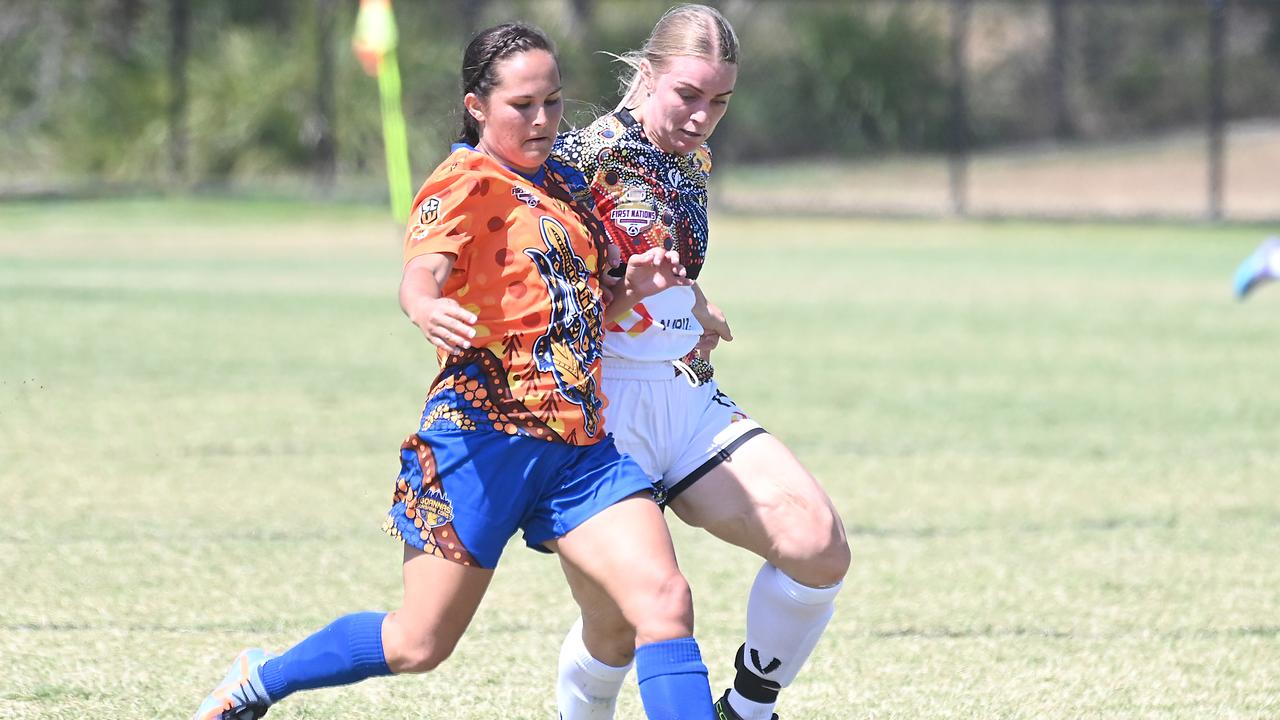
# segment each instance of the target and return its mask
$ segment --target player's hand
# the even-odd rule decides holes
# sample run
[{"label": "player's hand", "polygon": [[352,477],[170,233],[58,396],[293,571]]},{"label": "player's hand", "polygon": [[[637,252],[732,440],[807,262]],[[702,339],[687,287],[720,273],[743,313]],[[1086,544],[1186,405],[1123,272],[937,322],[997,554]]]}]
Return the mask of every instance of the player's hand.
[{"label": "player's hand", "polygon": [[613,282],[620,280],[620,276],[612,274],[614,270],[622,266],[621,251],[617,244],[610,242],[605,247],[604,261],[601,273],[602,277],[607,278],[611,278]]},{"label": "player's hand", "polygon": [[733,340],[732,332],[723,312],[714,304],[707,302],[704,307],[695,305],[693,312],[695,317],[703,327],[703,332],[695,348],[703,359],[709,358],[710,351],[716,348],[721,340],[728,342]]},{"label": "player's hand", "polygon": [[693,281],[688,278],[684,266],[680,264],[678,253],[660,248],[652,248],[647,251],[630,257],[627,264],[624,281],[628,292],[635,297],[644,298],[672,287],[689,286]]},{"label": "player's hand", "polygon": [[695,356],[708,361],[712,350],[716,349],[721,339],[720,335],[714,332],[703,332],[693,350]]},{"label": "player's hand", "polygon": [[477,316],[461,307],[456,301],[450,298],[423,298],[415,307],[411,319],[421,330],[425,338],[434,345],[452,355],[458,354],[471,347],[471,342],[476,333],[474,326],[478,319]]},{"label": "player's hand", "polygon": [[611,243],[606,246],[603,262],[599,276],[602,304],[606,306],[611,303],[617,291],[623,290],[618,285],[624,281],[621,273],[615,274],[615,270],[621,267],[620,250],[616,244]]}]

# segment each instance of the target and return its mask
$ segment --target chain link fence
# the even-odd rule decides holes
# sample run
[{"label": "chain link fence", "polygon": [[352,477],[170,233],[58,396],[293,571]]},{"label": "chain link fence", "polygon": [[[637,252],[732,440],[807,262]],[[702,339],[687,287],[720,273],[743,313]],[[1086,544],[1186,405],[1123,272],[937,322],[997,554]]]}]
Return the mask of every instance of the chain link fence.
[{"label": "chain link fence", "polygon": [[[717,159],[714,187],[719,208],[746,212],[1272,221],[1280,218],[1280,4],[1271,0],[723,0],[715,3],[737,27],[744,48],[740,80],[729,114],[712,140]],[[376,84],[362,75],[348,48],[356,0],[7,0],[0,16],[0,197],[183,187],[191,191],[284,192],[373,199],[381,192],[382,153]],[[580,124],[615,104],[618,66],[605,53],[637,48],[670,0],[398,0],[399,49],[414,176],[421,179],[446,151],[458,119],[458,60],[471,32],[497,22],[523,18],[546,29],[558,43],[569,103],[568,122]]]},{"label": "chain link fence", "polygon": [[[757,4],[737,18],[749,53],[735,104],[775,105],[777,112],[731,117],[723,132],[739,166],[721,187],[723,201],[737,208],[885,214],[1264,220],[1280,219],[1280,74],[1280,3],[1201,0],[874,0],[857,3],[802,3],[811,31],[797,38],[783,19],[794,7]],[[781,156],[770,151],[770,120],[805,132],[785,134],[798,142]],[[792,97],[778,97],[778,77],[787,75]],[[821,114],[825,122],[807,123],[812,114]]]}]

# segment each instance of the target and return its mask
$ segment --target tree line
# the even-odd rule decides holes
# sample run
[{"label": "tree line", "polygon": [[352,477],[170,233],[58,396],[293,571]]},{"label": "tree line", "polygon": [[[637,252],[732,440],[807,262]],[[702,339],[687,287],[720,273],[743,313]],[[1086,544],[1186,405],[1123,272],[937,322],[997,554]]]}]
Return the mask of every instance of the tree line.
[{"label": "tree line", "polygon": [[[897,152],[944,152],[960,141],[971,147],[1037,140],[1076,141],[1152,132],[1201,122],[1210,112],[1216,82],[1226,118],[1280,114],[1275,78],[1280,65],[1280,3],[1249,0],[896,0],[777,2],[764,0],[713,1],[736,24],[745,49],[737,96],[715,142],[717,154],[740,162],[802,158],[847,159]],[[349,50],[357,0],[8,0],[0,8],[0,160],[6,177],[25,172],[117,182],[218,184],[245,179],[305,174],[326,187],[338,177],[380,174],[382,157],[376,84],[363,75]],[[399,55],[414,171],[421,174],[443,155],[456,130],[459,109],[458,66],[466,38],[484,25],[514,18],[538,23],[558,41],[572,122],[581,124],[613,104],[620,67],[600,51],[619,52],[638,47],[670,0],[398,0]],[[1227,12],[1216,50],[1212,41],[1214,5]],[[1223,55],[1225,74],[1214,76],[1212,52]]]}]

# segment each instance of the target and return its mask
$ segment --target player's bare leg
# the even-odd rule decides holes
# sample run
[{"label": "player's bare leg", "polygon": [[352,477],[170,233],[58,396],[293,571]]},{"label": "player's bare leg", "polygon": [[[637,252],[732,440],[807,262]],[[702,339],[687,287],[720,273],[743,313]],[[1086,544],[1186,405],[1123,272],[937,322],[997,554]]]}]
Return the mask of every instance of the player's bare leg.
[{"label": "player's bare leg", "polygon": [[712,700],[706,678],[706,670],[693,637],[693,607],[689,586],[677,566],[674,551],[662,512],[652,500],[639,494],[605,509],[559,539],[548,543],[577,580],[587,579],[615,603],[626,623],[633,628],[637,670],[643,704],[650,717],[679,717],[694,720],[712,720]]},{"label": "player's bare leg", "polygon": [[562,720],[609,720],[614,717],[617,698],[627,675],[632,666],[635,652],[635,632],[618,606],[598,584],[571,564],[562,562],[564,573],[581,614],[564,639],[560,653],[556,693]]},{"label": "player's bare leg", "polygon": [[370,677],[431,671],[449,656],[474,615],[493,575],[492,570],[466,566],[430,555],[406,544],[404,552],[404,598],[402,608],[392,613],[361,612],[342,616],[277,657],[256,649],[243,651],[218,687],[206,698],[194,716],[195,720],[255,720],[265,715],[270,707],[296,691],[350,684]]},{"label": "player's bare leg", "polygon": [[494,570],[462,565],[427,553],[405,544],[403,569],[404,589],[402,607],[386,616],[382,629],[382,636],[386,661],[393,673],[420,673],[432,670],[449,657],[471,621],[493,577]]},{"label": "player's bare leg", "polygon": [[834,599],[850,564],[850,554],[843,525],[828,495],[779,439],[764,433],[749,440],[670,502],[670,507],[687,524],[705,529],[721,539],[760,555],[766,561],[755,579],[749,600],[746,640],[739,654],[734,688],[717,705],[729,704],[743,720],[769,719],[779,690],[792,682],[818,642],[834,610]]}]

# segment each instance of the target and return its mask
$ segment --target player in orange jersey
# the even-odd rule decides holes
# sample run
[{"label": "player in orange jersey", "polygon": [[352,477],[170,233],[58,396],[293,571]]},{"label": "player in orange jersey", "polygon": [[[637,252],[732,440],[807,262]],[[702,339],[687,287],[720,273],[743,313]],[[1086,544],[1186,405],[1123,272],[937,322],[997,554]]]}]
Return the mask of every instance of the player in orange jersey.
[{"label": "player in orange jersey", "polygon": [[[387,530],[404,541],[404,600],[392,613],[359,613],[342,617],[279,656],[246,650],[196,714],[198,720],[259,718],[274,703],[299,690],[352,683],[372,676],[430,671],[448,657],[468,625],[489,584],[504,546],[518,529],[531,547],[557,552],[566,571],[603,589],[634,627],[643,704],[650,718],[712,719],[712,697],[693,632],[691,597],[646,474],[630,459],[620,454],[605,430],[599,375],[604,310],[598,280],[602,246],[588,228],[593,221],[544,166],[562,114],[559,71],[550,42],[538,29],[510,23],[481,32],[469,45],[463,63],[465,122],[461,141],[419,191],[405,243],[400,305],[438,351],[441,369],[430,390],[419,428],[405,442]],[[613,295],[614,310],[623,310],[649,294],[688,283],[675,255],[660,249],[633,257]]]},{"label": "player in orange jersey", "polygon": [[[721,720],[770,720],[780,690],[793,681],[825,630],[851,558],[842,523],[826,492],[793,454],[720,390],[703,355],[720,339],[733,339],[724,317],[694,286],[671,288],[648,298],[610,324],[604,341],[603,388],[610,399],[611,429],[622,451],[634,456],[666,494],[664,500],[683,521],[760,556],[764,561],[749,595],[744,643],[737,654],[735,683],[716,703]],[[614,112],[585,127],[559,136],[550,164],[579,170],[586,182],[574,192],[592,201],[609,239],[624,259],[662,248],[677,251],[691,278],[698,278],[708,248],[707,184],[712,158],[706,142],[727,110],[737,80],[738,42],[732,27],[718,11],[705,6],[684,4],[661,17],[641,52],[625,57],[636,69],[627,94]],[[613,717],[614,702],[631,661],[631,627],[607,594],[586,581],[573,584],[575,597],[583,608],[583,624],[570,630],[562,648],[557,694],[563,720],[605,720]]]}]

